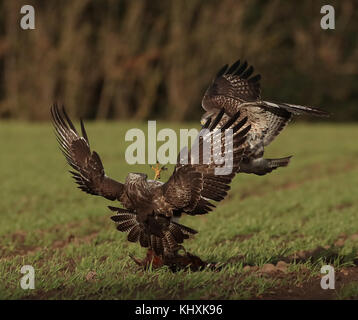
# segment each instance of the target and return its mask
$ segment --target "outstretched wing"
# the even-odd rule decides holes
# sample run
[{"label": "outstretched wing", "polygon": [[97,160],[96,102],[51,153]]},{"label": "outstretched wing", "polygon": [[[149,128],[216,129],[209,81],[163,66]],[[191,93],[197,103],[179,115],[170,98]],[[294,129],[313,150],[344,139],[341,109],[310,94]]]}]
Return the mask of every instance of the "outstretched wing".
[{"label": "outstretched wing", "polygon": [[[210,125],[210,120],[204,125],[192,147],[190,153],[186,147],[180,153],[178,157],[178,162],[172,175],[168,181],[163,185],[163,192],[167,202],[174,206],[175,209],[181,209],[191,215],[208,213],[214,206],[209,200],[220,201],[224,199],[230,187],[229,185],[239,168],[244,151],[243,145],[246,139],[246,135],[250,129],[250,125],[243,128],[247,121],[247,118],[241,119],[232,129],[232,141],[225,136],[225,130],[229,128],[237,121],[240,116],[240,112],[229,118],[219,130],[217,127],[224,114],[224,110],[221,111]],[[231,159],[229,163],[219,163],[217,160],[222,156],[225,151],[230,157],[226,159]],[[218,136],[213,139],[213,133]]]},{"label": "outstretched wing", "polygon": [[94,151],[91,153],[89,142],[82,120],[81,121],[81,126],[82,136],[79,135],[63,107],[61,115],[60,111],[55,103],[51,109],[51,113],[54,127],[56,132],[57,139],[60,145],[61,150],[66,158],[67,162],[75,171],[70,171],[79,187],[82,190],[89,194],[102,196],[110,200],[119,199],[123,192],[124,185],[116,181],[109,178],[105,175],[104,169],[99,155]]},{"label": "outstretched wing", "polygon": [[167,202],[171,204],[175,209],[183,209],[187,211],[193,210],[196,206],[200,198],[203,187],[203,177],[201,173],[196,171],[193,166],[182,166],[184,167],[177,168],[167,182],[162,186],[164,195]]},{"label": "outstretched wing", "polygon": [[247,102],[257,102],[251,105],[252,107],[256,105],[261,107],[270,112],[273,113],[275,108],[283,109],[290,113],[299,115],[304,114],[324,117],[328,117],[330,114],[316,107],[290,104],[286,103],[276,103],[265,101],[261,101],[261,89],[260,85],[261,75],[259,74],[252,76],[254,71],[253,66],[249,66],[245,60],[242,64],[239,59],[231,66],[226,65],[219,71],[211,84],[205,93],[202,102],[202,106],[207,112],[216,111],[218,112],[221,108],[225,108],[225,112],[230,115],[233,115],[241,104]]},{"label": "outstretched wing", "polygon": [[217,110],[224,108],[226,113],[233,115],[237,110],[238,105],[245,102],[255,101],[259,99],[261,94],[260,83],[261,76],[259,74],[252,76],[254,69],[251,65],[248,68],[248,64],[245,60],[242,64],[239,59],[229,68],[227,64],[220,70],[205,93],[202,102],[202,106],[206,111]]},{"label": "outstretched wing", "polygon": [[[218,73],[204,95],[202,102],[202,106],[207,112],[203,115],[202,120],[215,117],[223,107],[227,116],[231,116],[240,109],[242,116],[248,116],[248,123],[252,126],[249,139],[251,148],[249,157],[261,157],[263,152],[263,147],[269,144],[278,135],[291,119],[293,114],[305,114],[319,116],[328,116],[328,112],[309,106],[303,106],[284,103],[275,103],[261,100],[261,95],[260,82],[261,76],[258,74],[253,76],[254,68],[245,61],[241,64],[240,59],[231,66],[225,65]],[[220,127],[227,119],[226,114],[221,120]]]}]

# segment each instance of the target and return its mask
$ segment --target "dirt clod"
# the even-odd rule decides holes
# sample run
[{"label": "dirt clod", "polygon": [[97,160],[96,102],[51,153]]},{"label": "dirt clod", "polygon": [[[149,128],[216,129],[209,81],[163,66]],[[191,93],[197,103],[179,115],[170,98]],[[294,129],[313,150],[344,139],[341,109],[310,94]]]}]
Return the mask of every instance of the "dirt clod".
[{"label": "dirt clod", "polygon": [[97,277],[97,273],[94,271],[90,271],[86,276],[86,280],[89,282],[93,282],[97,280],[96,277]]},{"label": "dirt clod", "polygon": [[335,246],[340,247],[344,246],[345,242],[345,239],[341,238],[339,239],[335,242]]},{"label": "dirt clod", "polygon": [[287,263],[283,261],[279,261],[276,266],[277,270],[278,270],[282,272],[287,272],[288,263],[287,265]]},{"label": "dirt clod", "polygon": [[244,272],[247,272],[251,270],[251,267],[247,265],[247,267],[246,265],[243,269]]},{"label": "dirt clod", "polygon": [[277,268],[272,264],[264,264],[260,271],[262,273],[273,273],[277,271]]}]

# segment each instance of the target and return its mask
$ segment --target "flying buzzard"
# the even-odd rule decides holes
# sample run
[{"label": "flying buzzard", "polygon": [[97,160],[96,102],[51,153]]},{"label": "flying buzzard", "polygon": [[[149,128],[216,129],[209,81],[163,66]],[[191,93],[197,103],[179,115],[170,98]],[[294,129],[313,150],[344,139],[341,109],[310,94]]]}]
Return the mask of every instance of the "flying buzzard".
[{"label": "flying buzzard", "polygon": [[247,117],[251,128],[247,138],[245,155],[240,168],[240,172],[252,173],[263,175],[279,167],[287,166],[291,157],[287,157],[278,159],[263,159],[264,147],[271,143],[291,119],[293,115],[298,115],[305,114],[319,116],[328,116],[328,113],[319,109],[308,106],[295,105],[286,103],[275,103],[262,100],[261,96],[260,81],[261,77],[259,74],[252,76],[254,69],[251,65],[249,68],[246,61],[242,63],[239,60],[230,67],[226,65],[219,71],[209,87],[206,91],[202,101],[202,107],[206,111],[202,117],[202,122],[215,118],[223,107],[225,111],[225,115],[222,119],[222,124],[227,120],[227,116],[231,116],[240,110],[241,112],[241,117]]},{"label": "flying buzzard", "polygon": [[[166,183],[156,180],[148,180],[146,174],[140,173],[129,173],[124,183],[116,181],[106,176],[100,157],[95,151],[91,151],[89,142],[82,119],[81,124],[82,137],[76,130],[73,124],[63,108],[61,112],[55,104],[51,109],[52,118],[60,147],[70,166],[74,169],[70,172],[81,190],[93,195],[101,196],[107,199],[120,201],[125,208],[108,207],[117,214],[111,217],[117,224],[117,230],[128,233],[128,241],[137,242],[143,247],[148,248],[155,252],[157,257],[172,257],[176,255],[184,240],[198,232],[193,229],[177,223],[175,217],[179,217],[184,213],[191,215],[206,214],[216,206],[211,201],[220,201],[224,199],[230,187],[229,185],[239,168],[244,151],[243,146],[251,126],[246,124],[247,118],[240,117],[240,112],[236,112],[224,123],[219,132],[219,138],[212,143],[209,148],[202,148],[206,141],[211,141],[211,137],[225,112],[221,110],[213,121],[209,119],[203,127],[191,148],[200,152],[187,153],[187,165],[181,161],[175,166],[173,174]],[[213,161],[214,156],[226,149],[232,156],[232,169],[230,174],[217,174],[216,170],[224,165]],[[225,130],[231,127],[233,123],[237,123],[232,129],[232,144],[226,139]],[[185,149],[179,153],[179,159],[185,158]],[[205,157],[209,152],[209,161],[204,161]]]}]

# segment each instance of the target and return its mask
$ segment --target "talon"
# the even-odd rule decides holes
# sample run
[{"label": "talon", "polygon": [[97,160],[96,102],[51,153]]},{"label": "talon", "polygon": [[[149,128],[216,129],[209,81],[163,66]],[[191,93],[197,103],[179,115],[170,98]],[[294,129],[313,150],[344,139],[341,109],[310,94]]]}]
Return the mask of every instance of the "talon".
[{"label": "talon", "polygon": [[159,167],[159,163],[157,162],[155,166],[151,166],[151,169],[154,170],[155,173],[154,180],[160,180],[161,176],[160,178],[161,171],[166,171],[167,169],[164,165],[161,167]]},{"label": "talon", "polygon": [[184,246],[180,245],[178,245],[175,253],[178,254],[179,251],[182,250],[184,251],[185,255],[189,255],[188,254]]},{"label": "talon", "polygon": [[146,270],[150,268],[151,265],[154,269],[159,268],[163,266],[163,262],[161,257],[156,255],[155,254],[150,248],[147,252],[146,257],[142,260],[140,260],[135,257],[131,254],[129,254],[129,257],[139,266],[143,268]]},{"label": "talon", "polygon": [[129,254],[129,256],[137,265],[142,266],[143,264],[143,262],[138,259],[131,254]]}]

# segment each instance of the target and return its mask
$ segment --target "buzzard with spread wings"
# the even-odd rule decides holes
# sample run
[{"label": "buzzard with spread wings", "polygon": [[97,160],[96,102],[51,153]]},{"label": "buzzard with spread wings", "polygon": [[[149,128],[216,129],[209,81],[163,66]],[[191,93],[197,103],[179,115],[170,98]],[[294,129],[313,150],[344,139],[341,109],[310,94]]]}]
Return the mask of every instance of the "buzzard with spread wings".
[{"label": "buzzard with spread wings", "polygon": [[[108,207],[117,214],[111,217],[117,224],[117,230],[128,233],[128,241],[137,242],[143,247],[148,248],[155,253],[157,257],[168,257],[176,255],[184,240],[198,232],[176,222],[176,218],[183,214],[194,215],[209,213],[215,206],[211,201],[220,201],[224,199],[229,189],[232,179],[239,170],[244,151],[243,146],[251,126],[246,124],[247,118],[240,117],[240,112],[235,113],[222,122],[224,110],[221,110],[213,120],[209,119],[204,125],[192,147],[197,152],[188,152],[184,148],[179,155],[179,162],[175,167],[174,172],[166,183],[156,180],[148,180],[146,174],[140,173],[129,173],[124,183],[118,182],[106,176],[102,162],[99,156],[95,151],[91,151],[88,137],[82,119],[80,124],[82,135],[79,134],[63,107],[61,111],[56,104],[51,109],[53,122],[60,147],[68,163],[73,169],[71,173],[79,188],[89,194],[105,197],[106,199],[120,201],[124,208]],[[230,172],[221,172],[215,171],[225,166],[214,159],[225,150],[231,155]],[[230,126],[231,139],[226,139],[226,134]],[[212,139],[213,131],[218,135],[219,139]],[[216,130],[219,123],[223,123],[220,130]]]},{"label": "buzzard with spread wings", "polygon": [[252,173],[263,175],[279,167],[287,166],[291,157],[287,157],[278,159],[263,159],[264,147],[271,143],[287,124],[291,119],[293,115],[299,115],[304,114],[325,117],[330,114],[322,110],[308,106],[295,105],[286,103],[275,103],[262,100],[261,95],[260,81],[261,77],[259,74],[253,76],[254,68],[248,65],[246,61],[242,63],[239,60],[231,66],[226,65],[219,71],[209,87],[206,91],[202,101],[202,107],[206,111],[202,117],[202,122],[215,118],[223,107],[225,111],[225,115],[221,118],[222,126],[232,115],[241,110],[241,117],[247,117],[251,128],[247,138],[245,156],[240,167],[240,172]]}]

